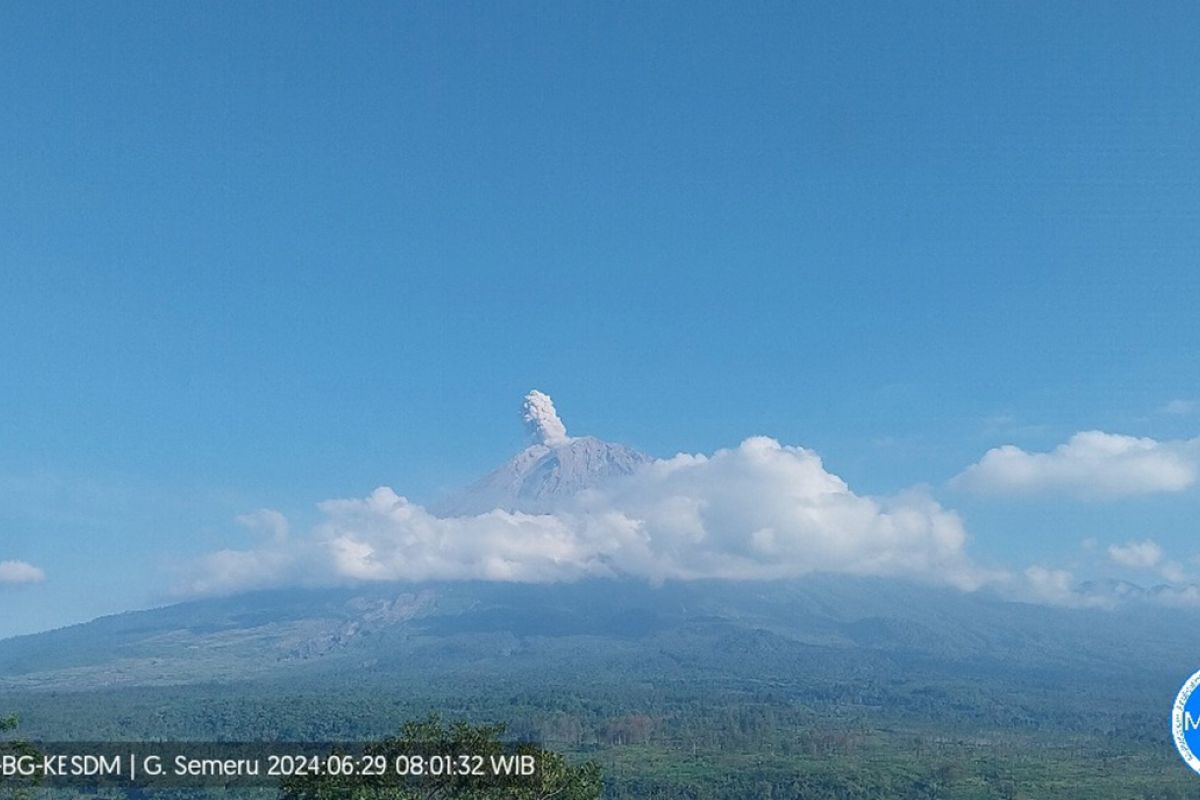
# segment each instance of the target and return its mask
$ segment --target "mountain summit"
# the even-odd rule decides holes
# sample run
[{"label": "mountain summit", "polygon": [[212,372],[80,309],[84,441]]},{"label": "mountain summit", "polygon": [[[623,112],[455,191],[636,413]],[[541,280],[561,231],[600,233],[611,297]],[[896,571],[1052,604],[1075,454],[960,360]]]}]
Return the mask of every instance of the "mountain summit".
[{"label": "mountain summit", "polygon": [[570,437],[550,396],[534,389],[525,396],[521,416],[534,442],[508,461],[471,486],[434,506],[433,511],[440,516],[462,516],[479,514],[496,509],[534,513],[548,513],[564,500],[583,490],[594,487],[606,480],[630,474],[639,466],[651,460],[648,456],[621,444],[606,442],[591,436]]}]

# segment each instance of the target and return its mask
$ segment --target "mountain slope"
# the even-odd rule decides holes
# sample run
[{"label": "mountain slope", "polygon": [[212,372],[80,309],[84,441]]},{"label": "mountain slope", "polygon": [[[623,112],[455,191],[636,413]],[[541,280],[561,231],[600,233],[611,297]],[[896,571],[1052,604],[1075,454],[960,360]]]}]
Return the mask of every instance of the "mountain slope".
[{"label": "mountain slope", "polygon": [[605,442],[593,437],[580,437],[551,446],[543,444],[532,445],[467,489],[434,506],[433,511],[440,516],[460,516],[480,514],[495,509],[533,513],[550,512],[565,499],[609,479],[630,474],[640,465],[649,461],[648,457],[623,445]]},{"label": "mountain slope", "polygon": [[[293,680],[303,675],[337,683],[365,674],[394,678],[451,672],[468,666],[480,676],[537,668],[548,659],[570,664],[580,680],[599,665],[619,660],[627,670],[648,674],[667,667],[672,674],[720,675],[747,680],[789,679],[801,664],[808,675],[836,675],[846,664],[884,680],[898,663],[920,664],[900,671],[909,680],[931,675],[1133,677],[1187,675],[1200,649],[1200,636],[1139,607],[1117,612],[1051,609],[889,580],[815,576],[804,580],[763,583],[697,582],[662,585],[599,580],[573,584],[535,585],[476,583],[390,584],[351,589],[277,591],[199,601],[110,617],[52,632],[0,641],[0,692],[21,689],[67,689],[259,679]],[[759,654],[750,660],[736,654],[740,651]]]},{"label": "mountain slope", "polygon": [[433,506],[432,511],[439,516],[460,516],[481,514],[494,509],[532,513],[546,513],[581,491],[598,486],[608,480],[627,475],[651,459],[638,451],[620,444],[606,442],[591,436],[569,437],[550,397],[534,389],[524,400],[523,419],[535,442],[473,485]]}]

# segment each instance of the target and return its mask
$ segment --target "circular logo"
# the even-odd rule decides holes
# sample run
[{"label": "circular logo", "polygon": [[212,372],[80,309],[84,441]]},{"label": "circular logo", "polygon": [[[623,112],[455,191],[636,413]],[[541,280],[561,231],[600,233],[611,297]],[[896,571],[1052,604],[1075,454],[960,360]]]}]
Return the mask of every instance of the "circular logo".
[{"label": "circular logo", "polygon": [[1196,691],[1200,684],[1200,670],[1188,679],[1179,692],[1174,703],[1172,718],[1172,729],[1174,742],[1182,758],[1194,771],[1200,774],[1200,692]]}]

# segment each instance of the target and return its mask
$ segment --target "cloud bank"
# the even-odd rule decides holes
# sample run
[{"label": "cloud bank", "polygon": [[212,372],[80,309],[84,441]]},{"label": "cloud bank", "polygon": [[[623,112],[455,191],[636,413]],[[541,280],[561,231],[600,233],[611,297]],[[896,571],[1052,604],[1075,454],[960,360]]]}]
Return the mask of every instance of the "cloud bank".
[{"label": "cloud bank", "polygon": [[[582,462],[560,446],[572,441],[549,396],[535,389],[524,398],[522,420],[549,465],[567,471],[573,480],[551,487],[549,512],[515,511],[519,503],[481,513],[441,516],[384,486],[361,498],[327,500],[317,506],[323,518],[307,532],[294,534],[286,516],[263,508],[236,518],[255,537],[248,547],[209,553],[188,571],[181,594],[222,594],[287,585],[319,586],[374,581],[478,580],[540,583],[621,577],[658,581],[703,579],[762,580],[793,578],[813,573],[898,577],[972,590],[985,586],[1011,600],[1080,608],[1111,608],[1136,600],[1181,606],[1200,604],[1200,587],[1189,584],[1188,571],[1150,539],[1110,545],[1105,552],[1112,565],[1164,577],[1169,584],[1145,589],[1123,580],[1077,581],[1073,572],[1039,564],[1021,571],[985,570],[968,558],[963,521],[921,489],[890,497],[858,495],[811,450],[756,436],[710,455],[682,454],[666,459],[633,459],[628,469],[606,470],[604,450],[585,450]],[[992,449],[950,482],[959,489],[999,495],[1058,493],[1088,499],[1183,491],[1195,484],[1200,466],[1200,439],[1170,442],[1086,430],[1048,452],[1028,452],[1011,445]],[[514,466],[520,457],[499,470],[513,469],[517,480],[531,479]]]},{"label": "cloud bank", "polygon": [[981,494],[1006,495],[1061,493],[1084,499],[1109,499],[1162,492],[1179,492],[1195,485],[1200,459],[1200,439],[1181,441],[1164,441],[1088,430],[1076,434],[1050,452],[1033,453],[1008,445],[989,450],[980,460],[952,480],[952,486]]},{"label": "cloud bank", "polygon": [[[966,535],[960,518],[920,491],[888,499],[857,495],[811,451],[758,436],[708,456],[683,454],[643,465],[634,474],[576,496],[548,515],[496,510],[476,516],[440,518],[384,486],[364,498],[331,500],[318,505],[324,518],[308,535],[288,537],[285,519],[259,511],[251,523],[274,534],[254,548],[210,553],[187,579],[184,590],[193,594],[225,593],[284,584],[323,584],[354,581],[475,579],[532,582],[570,581],[588,577],[630,576],[653,581],[708,578],[763,579],[794,577],[818,571],[858,575],[903,576],[972,590],[992,577],[972,564],[965,552]],[[552,424],[558,417],[532,393],[534,428],[545,436],[566,429]]]},{"label": "cloud bank", "polygon": [[40,582],[46,578],[43,570],[25,561],[7,560],[0,562],[0,584],[23,584]]}]

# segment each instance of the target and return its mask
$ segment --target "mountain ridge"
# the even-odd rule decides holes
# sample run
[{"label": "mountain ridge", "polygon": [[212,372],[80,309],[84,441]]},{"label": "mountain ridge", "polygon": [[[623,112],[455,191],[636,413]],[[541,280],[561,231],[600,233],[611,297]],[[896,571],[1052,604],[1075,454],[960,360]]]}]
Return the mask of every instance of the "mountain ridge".
[{"label": "mountain ridge", "polygon": [[[787,658],[801,658],[807,665],[840,663],[848,656],[879,665],[901,657],[935,665],[938,672],[1028,670],[1106,674],[1174,673],[1191,669],[1198,638],[1146,609],[1054,609],[891,579],[814,575],[809,578],[766,582],[695,581],[653,585],[636,581],[601,579],[555,584],[503,584],[486,582],[394,583],[323,589],[283,589],[201,600],[111,616],[54,631],[0,640],[0,691],[61,690],[126,685],[178,685],[226,680],[279,679],[315,671],[341,679],[361,668],[398,674],[433,673],[471,663],[482,674],[506,672],[523,659],[531,667],[547,649],[587,670],[590,663],[616,658],[647,664],[665,657],[682,659],[683,670],[751,675],[758,669],[787,671]],[[716,650],[725,639],[768,645],[777,665],[730,662]]]}]

